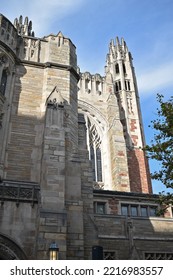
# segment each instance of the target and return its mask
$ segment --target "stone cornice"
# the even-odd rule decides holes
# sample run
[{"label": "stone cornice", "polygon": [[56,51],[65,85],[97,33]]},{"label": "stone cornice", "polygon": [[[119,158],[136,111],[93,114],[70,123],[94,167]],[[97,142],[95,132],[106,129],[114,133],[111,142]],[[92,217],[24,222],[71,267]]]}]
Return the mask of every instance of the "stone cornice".
[{"label": "stone cornice", "polygon": [[69,65],[59,64],[60,63],[46,62],[44,63],[31,61],[23,60],[21,60],[20,64],[27,65],[32,67],[45,68],[55,68],[63,70],[69,71],[74,75],[77,80],[81,79],[80,78],[80,77],[76,70],[73,66]]},{"label": "stone cornice", "polygon": [[99,189],[94,189],[93,192],[94,195],[97,196],[102,196],[106,197],[105,196],[109,197],[110,195],[110,197],[114,196],[119,198],[122,197],[132,198],[143,199],[151,199],[155,200],[158,199],[159,195],[155,194],[141,193],[125,192],[120,191],[106,190],[101,189],[97,190]]}]

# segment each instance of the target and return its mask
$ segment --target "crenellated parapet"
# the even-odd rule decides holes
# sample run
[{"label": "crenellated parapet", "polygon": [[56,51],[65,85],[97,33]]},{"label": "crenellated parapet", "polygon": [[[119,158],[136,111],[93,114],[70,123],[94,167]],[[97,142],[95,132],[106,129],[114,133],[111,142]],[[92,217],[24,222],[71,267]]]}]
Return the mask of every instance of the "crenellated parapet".
[{"label": "crenellated parapet", "polygon": [[59,64],[72,66],[77,72],[77,63],[76,48],[75,46],[70,39],[64,36],[60,30],[57,35],[53,34],[49,34],[49,35],[44,37],[45,42],[46,43],[42,44],[42,50],[44,51],[45,48],[45,55],[44,60],[51,62]]},{"label": "crenellated parapet", "polygon": [[4,48],[8,47],[17,61],[25,61],[26,64],[27,60],[31,65],[32,62],[37,63],[42,63],[47,65],[38,65],[44,67],[49,67],[51,63],[55,67],[60,65],[64,66],[73,67],[77,73],[77,63],[76,48],[69,38],[67,38],[60,32],[57,34],[50,34],[42,38],[35,37],[34,31],[32,29],[32,21],[28,19],[28,17],[23,18],[22,16],[14,20],[14,25],[5,17],[0,13],[0,40],[1,44]]},{"label": "crenellated parapet", "polygon": [[87,72],[80,74],[79,89],[80,90],[79,95],[94,95],[98,97],[99,98],[103,96],[104,91],[104,87],[105,77],[103,77],[99,74],[97,73],[93,75],[91,73]]}]

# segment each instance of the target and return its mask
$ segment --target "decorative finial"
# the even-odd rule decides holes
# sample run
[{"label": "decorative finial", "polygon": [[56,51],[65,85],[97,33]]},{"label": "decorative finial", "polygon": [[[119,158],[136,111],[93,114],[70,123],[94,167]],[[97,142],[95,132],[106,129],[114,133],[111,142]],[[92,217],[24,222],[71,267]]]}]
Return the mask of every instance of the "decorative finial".
[{"label": "decorative finial", "polygon": [[119,38],[117,36],[116,39],[116,43],[118,47],[120,44],[119,42]]},{"label": "decorative finial", "polygon": [[19,35],[24,36],[30,36],[34,37],[34,32],[32,30],[32,21],[29,21],[28,17],[25,17],[24,23],[23,24],[23,19],[22,14],[19,18],[19,20],[16,18],[14,21],[14,25],[17,30]]}]

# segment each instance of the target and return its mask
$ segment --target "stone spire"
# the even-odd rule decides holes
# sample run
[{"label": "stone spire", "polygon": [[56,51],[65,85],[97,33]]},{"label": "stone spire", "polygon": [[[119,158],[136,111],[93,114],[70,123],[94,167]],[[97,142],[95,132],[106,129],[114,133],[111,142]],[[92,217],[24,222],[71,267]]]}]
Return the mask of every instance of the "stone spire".
[{"label": "stone spire", "polygon": [[20,19],[15,18],[14,23],[14,25],[17,30],[19,35],[24,36],[30,36],[34,37],[34,32],[32,30],[32,21],[29,21],[27,16],[26,18],[25,16],[25,19],[23,23],[23,19],[22,15],[18,18]]}]

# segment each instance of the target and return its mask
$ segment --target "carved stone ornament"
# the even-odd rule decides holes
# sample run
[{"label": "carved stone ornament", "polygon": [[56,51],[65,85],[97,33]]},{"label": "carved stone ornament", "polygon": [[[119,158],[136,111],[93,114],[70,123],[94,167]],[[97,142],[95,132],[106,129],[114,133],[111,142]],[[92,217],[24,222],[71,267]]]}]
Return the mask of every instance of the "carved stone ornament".
[{"label": "carved stone ornament", "polygon": [[2,52],[0,52],[0,65],[5,64],[7,63],[8,59],[4,53]]},{"label": "carved stone ornament", "polygon": [[93,189],[99,190],[103,190],[104,188],[104,183],[102,182],[93,182]]},{"label": "carved stone ornament", "polygon": [[91,74],[89,72],[85,72],[84,74],[83,72],[82,78],[86,80],[91,80]]},{"label": "carved stone ornament", "polygon": [[65,99],[62,96],[60,92],[57,87],[56,85],[53,90],[48,97],[46,101],[47,108],[48,107],[54,109],[58,109],[58,107],[60,108],[64,108]]},{"label": "carved stone ornament", "polygon": [[31,203],[31,204],[33,207],[36,202],[36,205],[39,201],[39,186],[36,184],[28,184],[24,183],[24,184],[18,182],[14,183],[16,182],[5,181],[5,180],[0,182],[0,198],[1,204],[4,204],[5,201],[13,201],[17,204],[15,205],[18,206],[20,202],[24,202]]}]

